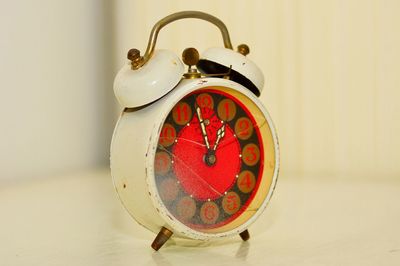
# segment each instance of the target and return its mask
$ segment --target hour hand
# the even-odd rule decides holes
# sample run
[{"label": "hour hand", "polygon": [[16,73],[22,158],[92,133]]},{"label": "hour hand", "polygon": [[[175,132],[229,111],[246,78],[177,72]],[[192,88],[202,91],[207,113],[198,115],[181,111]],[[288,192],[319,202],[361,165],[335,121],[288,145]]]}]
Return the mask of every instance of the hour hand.
[{"label": "hour hand", "polygon": [[210,149],[210,147],[208,137],[205,126],[204,121],[202,117],[201,110],[199,106],[197,106],[196,111],[197,115],[200,125],[203,138],[206,146],[209,151]]}]

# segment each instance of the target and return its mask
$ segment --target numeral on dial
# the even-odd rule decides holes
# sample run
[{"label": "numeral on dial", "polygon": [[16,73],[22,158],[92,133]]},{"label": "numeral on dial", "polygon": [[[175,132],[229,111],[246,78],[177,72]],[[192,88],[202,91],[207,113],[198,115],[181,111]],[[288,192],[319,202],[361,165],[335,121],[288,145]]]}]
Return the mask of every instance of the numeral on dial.
[{"label": "numeral on dial", "polygon": [[246,165],[253,166],[258,163],[258,162],[260,158],[260,152],[258,146],[252,143],[249,144],[248,144],[243,148],[243,152],[242,157],[243,161]]},{"label": "numeral on dial", "polygon": [[213,99],[211,95],[207,93],[201,93],[196,99],[197,104],[202,108],[206,107],[207,108],[213,109],[214,107],[214,103]]},{"label": "numeral on dial", "polygon": [[250,138],[253,132],[253,125],[250,119],[246,117],[242,117],[238,119],[235,124],[235,133],[238,138],[244,140]]},{"label": "numeral on dial", "polygon": [[223,99],[218,105],[217,111],[218,113],[218,117],[222,120],[226,121],[230,121],[235,117],[236,113],[236,106],[234,102],[232,100],[228,99]]},{"label": "numeral on dial", "polygon": [[191,198],[187,196],[183,196],[179,201],[177,205],[177,213],[180,218],[184,220],[188,220],[192,218],[195,215],[196,211],[196,205],[195,201]]},{"label": "numeral on dial", "polygon": [[163,151],[159,151],[161,152],[157,152],[155,156],[155,173],[161,175],[165,175],[170,170],[171,166],[171,159],[168,153]]},{"label": "numeral on dial", "polygon": [[232,192],[228,192],[224,197],[222,201],[222,206],[224,210],[227,214],[231,215],[235,213],[239,210],[241,205],[241,201],[239,196],[237,193],[230,191]]},{"label": "numeral on dial", "polygon": [[256,182],[255,176],[254,175],[251,171],[247,170],[245,170],[240,173],[237,181],[237,185],[240,191],[244,193],[248,193],[250,192],[254,189]]},{"label": "numeral on dial", "polygon": [[180,102],[173,108],[172,113],[173,119],[176,124],[180,125],[184,125],[188,123],[191,120],[192,116],[192,111],[188,103],[184,102]]},{"label": "numeral on dial", "polygon": [[161,131],[160,136],[159,144],[163,145],[161,146],[167,147],[173,144],[176,138],[176,131],[174,127],[171,124],[165,123]]},{"label": "numeral on dial", "polygon": [[212,202],[205,202],[202,206],[200,210],[200,217],[202,221],[206,224],[214,224],[218,218],[219,216],[219,209],[216,203]]},{"label": "numeral on dial", "polygon": [[161,198],[165,201],[170,201],[174,200],[177,196],[179,191],[179,186],[174,178],[167,178],[163,180],[160,185],[160,194]]}]

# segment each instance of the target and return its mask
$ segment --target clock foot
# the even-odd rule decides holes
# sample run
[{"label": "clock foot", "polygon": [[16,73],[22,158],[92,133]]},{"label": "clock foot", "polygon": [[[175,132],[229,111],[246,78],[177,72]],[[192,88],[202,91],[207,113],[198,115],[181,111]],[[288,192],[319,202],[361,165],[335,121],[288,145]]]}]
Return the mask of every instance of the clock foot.
[{"label": "clock foot", "polygon": [[152,248],[156,251],[158,251],[168,240],[171,236],[172,236],[173,232],[164,227],[162,227],[160,231],[156,237],[151,245]]},{"label": "clock foot", "polygon": [[242,232],[239,234],[243,241],[247,241],[250,237],[250,235],[247,229],[246,230]]}]

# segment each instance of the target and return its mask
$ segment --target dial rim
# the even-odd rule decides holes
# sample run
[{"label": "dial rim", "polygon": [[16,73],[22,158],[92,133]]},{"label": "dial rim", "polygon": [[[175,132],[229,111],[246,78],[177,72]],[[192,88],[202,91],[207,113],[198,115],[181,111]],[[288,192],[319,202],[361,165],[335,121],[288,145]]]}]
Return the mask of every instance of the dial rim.
[{"label": "dial rim", "polygon": [[[258,192],[258,188],[263,176],[264,160],[263,143],[260,131],[250,110],[238,98],[227,92],[223,88],[217,89],[213,87],[204,87],[185,96],[178,103],[169,113],[163,126],[162,133],[166,126],[175,125],[176,139],[174,145],[165,146],[162,142],[164,135],[161,134],[156,156],[156,166],[157,162],[157,155],[167,152],[173,162],[173,166],[167,174],[160,170],[156,172],[156,183],[160,193],[165,194],[166,187],[161,185],[165,179],[172,178],[179,184],[181,193],[177,194],[174,200],[164,201],[165,205],[174,216],[183,223],[196,230],[216,229],[233,221],[244,212],[245,213]],[[177,215],[177,208],[180,198],[186,196],[190,196],[197,202],[196,215],[187,220]],[[235,124],[243,118],[248,122],[247,127],[252,129],[251,134],[245,140],[238,138],[241,128],[235,128]],[[214,220],[206,220],[203,207],[206,201],[215,203],[217,209],[210,212],[216,215]],[[215,155],[218,159],[215,164],[207,163],[207,155],[213,152],[218,139],[219,140]],[[215,109],[211,109],[206,106],[199,106],[199,97],[201,102],[206,95],[208,99],[208,103],[216,103]],[[253,177],[246,175],[247,179],[238,182],[238,176],[247,171],[251,172]],[[257,157],[253,154],[247,155],[249,146],[257,149]],[[245,192],[239,188],[242,183],[252,188]],[[209,134],[207,139],[202,139],[200,128],[204,130],[204,134]],[[197,109],[199,117],[191,115],[194,111],[187,108]],[[247,163],[246,156],[253,159],[252,164]],[[201,123],[208,121],[206,127]],[[182,125],[181,120],[188,124]],[[187,109],[181,109],[183,105]],[[176,121],[178,114],[180,119]]]},{"label": "dial rim", "polygon": [[200,232],[189,227],[177,220],[167,209],[159,197],[155,182],[153,165],[156,149],[161,128],[169,112],[163,112],[155,122],[155,127],[148,147],[148,151],[146,155],[146,182],[148,186],[150,197],[153,204],[157,211],[163,219],[176,234],[197,239],[205,239],[228,236],[240,233],[246,229],[259,217],[266,207],[269,202],[275,187],[277,181],[279,166],[279,152],[277,135],[272,120],[267,111],[260,101],[249,91],[244,87],[237,83],[229,80],[224,80],[216,78],[203,78],[205,79],[183,81],[179,89],[172,91],[171,100],[164,102],[163,109],[170,110],[186,95],[201,88],[208,86],[225,87],[229,87],[233,93],[241,94],[246,97],[247,101],[253,103],[267,123],[271,151],[273,158],[267,163],[271,165],[269,172],[270,172],[269,183],[266,189],[267,193],[262,197],[260,206],[253,214],[238,226],[231,228],[221,228],[226,231],[220,232],[210,230],[206,232]]}]

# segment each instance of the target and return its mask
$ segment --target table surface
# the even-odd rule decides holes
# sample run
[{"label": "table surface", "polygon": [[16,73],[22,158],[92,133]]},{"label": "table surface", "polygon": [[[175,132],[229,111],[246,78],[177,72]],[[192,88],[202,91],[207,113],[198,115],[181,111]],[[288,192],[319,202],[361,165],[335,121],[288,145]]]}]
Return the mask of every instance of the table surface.
[{"label": "table surface", "polygon": [[0,266],[13,265],[114,265],[256,265],[400,265],[400,180],[374,180],[368,181],[360,179],[309,178],[305,177],[292,178],[281,177],[269,206],[256,223],[249,228],[251,239],[247,242],[242,242],[239,237],[209,242],[175,239],[171,240],[158,252],[154,252],[150,247],[154,234],[137,225],[122,207],[114,191],[109,171],[102,169],[68,176],[47,178],[11,184],[0,184]]}]

